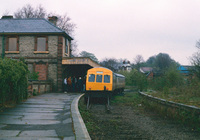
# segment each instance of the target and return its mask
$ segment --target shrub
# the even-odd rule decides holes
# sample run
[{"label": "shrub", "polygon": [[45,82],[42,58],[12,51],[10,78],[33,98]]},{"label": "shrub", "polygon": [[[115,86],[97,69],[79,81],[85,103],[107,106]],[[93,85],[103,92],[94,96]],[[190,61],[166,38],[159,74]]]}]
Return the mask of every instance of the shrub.
[{"label": "shrub", "polygon": [[38,80],[39,76],[39,74],[38,76],[39,72],[29,72],[28,75],[28,79],[31,80]]},{"label": "shrub", "polygon": [[28,97],[27,89],[27,79],[28,69],[26,64],[25,64],[21,61],[12,60],[7,58],[3,59],[0,59],[0,100],[1,104],[4,104],[9,101],[15,102],[19,102]]},{"label": "shrub", "polygon": [[147,80],[146,76],[142,73],[139,72],[135,69],[134,68],[131,72],[123,71],[120,72],[120,74],[123,74],[126,78],[126,85],[136,86],[138,90],[141,90],[142,91],[147,89]]}]

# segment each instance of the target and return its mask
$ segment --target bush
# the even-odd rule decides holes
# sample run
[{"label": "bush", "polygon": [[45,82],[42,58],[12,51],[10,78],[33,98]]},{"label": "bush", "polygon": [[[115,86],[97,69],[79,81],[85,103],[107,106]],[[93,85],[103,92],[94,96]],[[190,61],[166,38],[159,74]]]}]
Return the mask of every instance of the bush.
[{"label": "bush", "polygon": [[29,80],[38,80],[39,76],[39,72],[31,72],[33,73],[29,72],[28,77]]},{"label": "bush", "polygon": [[184,79],[180,72],[177,70],[175,69],[177,68],[172,67],[165,71],[166,72],[162,75],[154,78],[153,80],[149,81],[149,85],[152,86],[150,87],[156,90],[163,91],[166,93],[168,93],[169,89],[175,87],[179,87],[184,85]]},{"label": "bush", "polygon": [[4,104],[9,101],[18,103],[19,102],[26,98],[27,98],[28,94],[27,89],[27,79],[28,69],[26,64],[25,64],[21,61],[17,61],[6,58],[4,59],[0,59],[0,103],[3,104]]},{"label": "bush", "polygon": [[148,83],[147,85],[147,80],[146,76],[142,73],[137,71],[138,70],[133,69],[131,72],[123,71],[120,72],[120,74],[123,74],[126,78],[126,85],[134,86],[137,87],[138,90],[142,91],[147,89]]}]

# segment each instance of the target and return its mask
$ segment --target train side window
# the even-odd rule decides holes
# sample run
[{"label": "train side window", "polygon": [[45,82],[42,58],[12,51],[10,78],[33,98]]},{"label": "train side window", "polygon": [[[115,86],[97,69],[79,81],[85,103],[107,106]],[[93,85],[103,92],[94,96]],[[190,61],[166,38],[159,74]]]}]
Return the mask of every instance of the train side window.
[{"label": "train side window", "polygon": [[90,82],[94,82],[95,80],[95,74],[90,74],[89,77],[88,81]]},{"label": "train side window", "polygon": [[104,75],[104,83],[110,83],[110,75]]},{"label": "train side window", "polygon": [[102,81],[102,75],[97,75],[96,79],[96,83],[97,82],[101,83]]}]

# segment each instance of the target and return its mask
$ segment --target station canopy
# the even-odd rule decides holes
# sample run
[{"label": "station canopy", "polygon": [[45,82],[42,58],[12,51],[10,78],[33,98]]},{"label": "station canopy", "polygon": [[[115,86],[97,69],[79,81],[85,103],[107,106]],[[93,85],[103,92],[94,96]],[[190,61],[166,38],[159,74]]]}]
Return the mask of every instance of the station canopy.
[{"label": "station canopy", "polygon": [[66,58],[62,60],[62,64],[64,68],[63,74],[65,74],[62,76],[74,76],[79,77],[77,76],[82,76],[82,77],[86,75],[88,69],[95,67],[100,67],[100,65],[94,61],[89,58],[85,57],[74,57],[72,58]]}]

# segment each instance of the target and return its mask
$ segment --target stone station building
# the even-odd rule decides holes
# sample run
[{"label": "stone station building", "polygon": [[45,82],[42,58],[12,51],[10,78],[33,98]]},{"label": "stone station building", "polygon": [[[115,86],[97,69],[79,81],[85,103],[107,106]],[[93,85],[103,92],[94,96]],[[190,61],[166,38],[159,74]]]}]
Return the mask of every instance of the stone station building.
[{"label": "stone station building", "polygon": [[[51,83],[51,90],[61,92],[63,89],[63,80],[65,76],[84,76],[89,68],[100,66],[89,58],[77,58],[71,57],[71,41],[74,39],[64,31],[57,27],[56,26],[57,17],[49,17],[49,21],[45,19],[15,19],[11,16],[4,16],[0,21],[0,56],[18,60],[23,57],[27,64],[30,72],[39,72],[39,79],[40,83],[43,82]],[[46,90],[43,90],[47,92],[46,85],[42,88]],[[36,89],[40,92],[40,88]]]}]

